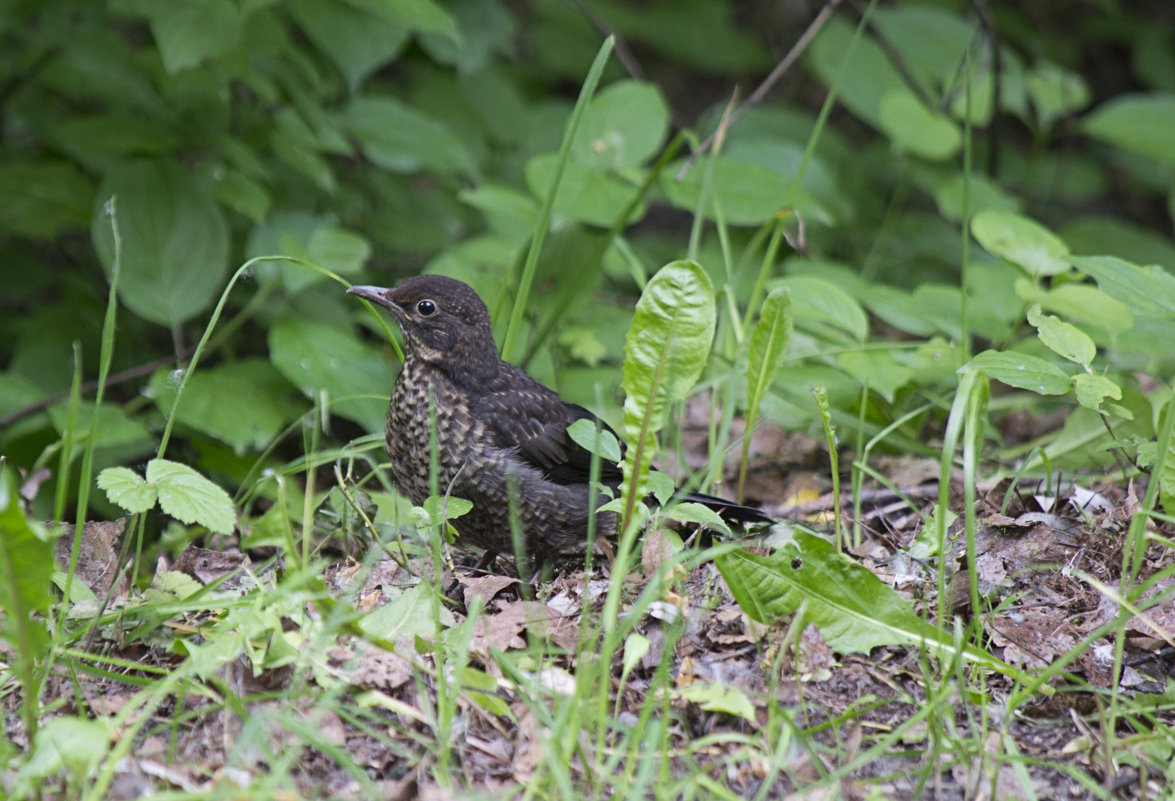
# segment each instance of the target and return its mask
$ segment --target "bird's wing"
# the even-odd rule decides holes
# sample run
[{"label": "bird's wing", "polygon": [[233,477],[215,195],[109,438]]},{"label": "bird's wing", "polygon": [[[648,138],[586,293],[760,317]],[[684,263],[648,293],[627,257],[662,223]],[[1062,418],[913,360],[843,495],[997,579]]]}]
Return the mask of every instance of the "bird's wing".
[{"label": "bird's wing", "polygon": [[[591,474],[591,453],[571,440],[565,429],[578,419],[587,419],[597,422],[605,430],[612,430],[584,407],[563,401],[552,391],[533,381],[516,382],[485,392],[478,400],[477,419],[483,421],[496,446],[503,448],[514,448],[522,460],[544,473],[547,479],[560,484],[587,483]],[[622,473],[617,466],[601,460],[599,480],[605,483],[617,483]]]}]

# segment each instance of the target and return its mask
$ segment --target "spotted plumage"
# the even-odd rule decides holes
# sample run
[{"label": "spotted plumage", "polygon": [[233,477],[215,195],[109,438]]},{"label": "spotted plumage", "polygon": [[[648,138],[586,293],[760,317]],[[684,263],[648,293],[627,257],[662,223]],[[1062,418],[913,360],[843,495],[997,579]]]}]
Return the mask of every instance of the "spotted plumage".
[{"label": "spotted plumage", "polygon": [[[386,425],[386,443],[397,489],[419,505],[431,494],[430,461],[434,423],[438,466],[434,485],[441,492],[472,501],[473,510],[451,521],[459,534],[457,544],[513,554],[510,518],[511,498],[516,507],[527,555],[542,560],[585,550],[588,534],[590,454],[571,440],[565,429],[578,418],[596,419],[587,409],[566,401],[518,367],[499,358],[486,305],[469,285],[441,275],[414,276],[391,289],[356,285],[348,291],[391,310],[405,337],[405,362],[394,389]],[[767,520],[756,511],[698,494],[688,497],[713,505],[737,518]],[[615,514],[597,514],[596,532],[603,535],[615,535]],[[602,482],[617,485],[622,477],[616,465],[602,463]],[[596,507],[607,501],[597,494]]]}]

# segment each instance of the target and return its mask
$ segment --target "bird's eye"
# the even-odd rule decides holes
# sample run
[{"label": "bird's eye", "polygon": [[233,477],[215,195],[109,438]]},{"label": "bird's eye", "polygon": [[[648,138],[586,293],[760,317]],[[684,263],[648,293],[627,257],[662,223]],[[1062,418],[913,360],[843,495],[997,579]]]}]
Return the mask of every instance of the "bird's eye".
[{"label": "bird's eye", "polygon": [[437,311],[437,306],[431,299],[424,299],[417,303],[416,308],[419,314],[423,317],[432,317]]}]

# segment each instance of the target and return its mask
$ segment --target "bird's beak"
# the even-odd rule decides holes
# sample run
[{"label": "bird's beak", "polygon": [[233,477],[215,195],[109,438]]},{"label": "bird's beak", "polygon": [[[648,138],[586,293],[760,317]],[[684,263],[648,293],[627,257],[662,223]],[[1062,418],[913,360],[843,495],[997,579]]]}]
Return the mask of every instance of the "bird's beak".
[{"label": "bird's beak", "polygon": [[389,296],[391,291],[390,289],[375,286],[363,285],[353,286],[347,290],[347,294],[352,294],[369,301],[389,309],[395,310],[395,305]]}]

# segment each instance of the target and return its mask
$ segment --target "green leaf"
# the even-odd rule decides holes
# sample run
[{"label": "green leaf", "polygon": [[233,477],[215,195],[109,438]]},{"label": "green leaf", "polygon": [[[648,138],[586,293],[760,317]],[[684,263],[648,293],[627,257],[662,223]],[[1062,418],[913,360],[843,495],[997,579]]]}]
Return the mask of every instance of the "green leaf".
[{"label": "green leaf", "polygon": [[[956,651],[952,636],[916,616],[912,603],[902,598],[867,569],[836,552],[832,544],[811,533],[797,528],[793,541],[769,556],[759,556],[743,550],[730,551],[715,558],[715,562],[740,606],[752,619],[769,624],[805,606],[807,620],[817,625],[829,646],[842,653],[864,653],[879,645],[908,644],[928,649],[933,655],[945,658]],[[974,646],[965,646],[964,658],[1007,673],[1011,669],[999,660]]]},{"label": "green leaf", "polygon": [[1087,135],[1126,150],[1148,157],[1168,162],[1175,162],[1175,137],[1171,136],[1175,128],[1175,94],[1157,93],[1120,95],[1101,105],[1085,118],[1083,127]]},{"label": "green leaf", "polygon": [[692,501],[684,501],[677,503],[671,503],[662,510],[662,516],[671,520],[686,523],[692,523],[729,536],[731,532],[729,527],[717,512],[701,503]]},{"label": "green leaf", "polygon": [[[719,156],[713,161],[713,165],[700,164],[691,169],[680,182],[675,176],[685,162],[677,161],[665,168],[660,177],[661,187],[673,206],[693,212],[696,208],[706,170],[712,170],[710,189],[712,202],[720,203],[726,223],[732,225],[760,225],[772,218],[790,202],[798,202],[800,198],[792,198],[792,181],[775,171],[756,164],[742,162]],[[703,211],[707,219],[714,219],[713,205],[709,204]]]},{"label": "green leaf", "polygon": [[[358,622],[360,628],[369,635],[389,640],[401,640],[418,636],[431,639],[439,633],[435,631],[432,606],[439,601],[429,598],[430,588],[423,582],[412,587],[390,602],[362,616]],[[454,625],[454,618],[446,605],[440,604],[441,626],[448,627]]]},{"label": "green leaf", "polygon": [[729,684],[706,683],[696,682],[674,691],[678,696],[697,705],[703,710],[723,713],[740,717],[753,722],[757,720],[754,706],[744,692],[737,687]]},{"label": "green leaf", "polygon": [[365,155],[378,166],[396,172],[407,173],[431,171],[443,174],[472,174],[476,169],[473,157],[462,142],[445,125],[422,111],[391,98],[359,97],[342,112],[340,122],[359,142]]},{"label": "green leaf", "polygon": [[1070,261],[1077,269],[1095,279],[1102,291],[1123,303],[1136,314],[1166,318],[1175,316],[1175,276],[1158,266],[1142,267],[1112,256],[1095,256],[1091,257],[1071,257]]},{"label": "green leaf", "polygon": [[[637,192],[637,187],[611,176],[596,172],[574,161],[568,161],[565,165],[551,214],[569,220],[582,221],[601,227],[610,227]],[[550,188],[558,162],[558,154],[542,154],[530,159],[525,168],[526,183],[535,196],[542,201]],[[639,220],[645,213],[644,204],[638,204],[629,217],[629,223]]]},{"label": "green leaf", "polygon": [[64,229],[75,228],[84,229],[90,218],[90,200],[93,190],[89,180],[70,163],[62,161],[43,160],[34,162],[14,162],[0,165],[0,196],[5,200],[0,206],[0,232],[52,241]]},{"label": "green leaf", "polygon": [[934,187],[934,199],[940,214],[951,221],[961,221],[963,217],[963,195],[965,183],[968,190],[968,200],[971,216],[986,209],[1014,213],[1019,211],[1023,204],[1020,198],[1010,194],[990,178],[979,173],[974,173],[967,179],[961,174],[953,174],[937,182]]},{"label": "green leaf", "polygon": [[132,514],[142,513],[154,507],[157,499],[157,489],[132,470],[124,467],[112,467],[104,470],[97,476],[97,486],[104,491],[111,502]]},{"label": "green leaf", "polygon": [[457,34],[432,34],[419,37],[418,42],[434,61],[455,67],[461,75],[470,75],[483,70],[496,52],[511,58],[516,31],[515,18],[498,0],[448,0],[448,9],[455,19],[458,29]]},{"label": "green leaf", "polygon": [[[297,417],[302,408],[293,399],[293,389],[271,363],[258,359],[242,359],[212,368],[198,370],[188,380],[178,412],[177,422],[207,434],[227,444],[239,455],[250,449],[262,449],[291,421]],[[165,417],[171,414],[178,386],[176,371],[161,370],[152,375],[148,389]]]},{"label": "green leaf", "polygon": [[747,361],[747,403],[746,420],[748,431],[755,425],[762,400],[777,374],[787,350],[793,330],[793,320],[790,291],[785,288],[776,288],[771,291],[765,299],[758,319],[750,334]]},{"label": "green leaf", "polygon": [[175,73],[227,52],[240,43],[242,28],[242,16],[236,4],[229,0],[185,0],[181,2],[150,3],[150,25],[166,70],[170,73]]},{"label": "green leaf", "polygon": [[432,0],[345,0],[348,4],[398,23],[414,31],[458,37],[458,30],[456,24],[451,15],[441,6]]},{"label": "green leaf", "polygon": [[304,319],[282,318],[269,331],[270,356],[275,367],[309,399],[324,392],[330,403],[330,411],[359,423],[370,430],[382,430],[393,383],[393,370],[379,352],[362,344],[349,331]]},{"label": "green leaf", "polygon": [[341,275],[353,275],[361,271],[371,252],[371,246],[364,237],[339,228],[324,226],[313,233],[308,244],[309,260],[318,265]]},{"label": "green leaf", "polygon": [[567,429],[567,433],[574,442],[592,453],[598,454],[602,460],[613,463],[619,463],[622,457],[621,449],[618,441],[611,431],[597,425],[595,421],[586,418],[575,421]]},{"label": "green leaf", "polygon": [[664,425],[669,405],[685,396],[700,376],[708,357],[716,323],[716,311],[713,291],[707,274],[696,262],[676,261],[662,267],[647,284],[636,307],[633,321],[626,338],[622,385],[626,396],[624,407],[624,429],[629,446],[625,454],[623,498],[626,505],[647,495],[648,469],[656,449],[656,432]]},{"label": "green leaf", "polygon": [[122,243],[118,298],[131,310],[144,319],[173,328],[207,308],[223,287],[227,269],[228,233],[220,213],[205,186],[181,166],[170,161],[135,160],[110,173],[100,186],[92,222],[92,237],[108,278],[113,270],[114,246],[109,219],[104,212],[104,203],[116,195],[118,222]]},{"label": "green leaf", "polygon": [[[0,608],[4,613],[0,618],[0,638],[12,646],[10,654],[26,693],[35,690],[34,662],[42,656],[43,649],[49,645],[49,635],[40,617],[47,613],[51,604],[50,585],[54,564],[52,539],[43,527],[27,518],[22,508],[15,470],[0,465]],[[24,702],[36,706],[36,692]]]},{"label": "green leaf", "polygon": [[311,42],[330,57],[346,79],[348,88],[354,91],[368,75],[382,65],[393,60],[406,44],[410,32],[408,27],[399,21],[334,0],[292,0],[286,4],[290,13]]},{"label": "green leaf", "polygon": [[838,366],[887,401],[892,403],[898,390],[907,385],[913,377],[914,371],[909,367],[898,362],[891,354],[884,351],[871,350],[865,351],[854,350],[841,353],[837,358]]},{"label": "green leaf", "polygon": [[974,215],[971,230],[976,240],[991,254],[1016,264],[1033,276],[1046,276],[1059,274],[1069,270],[1068,256],[1069,250],[1065,243],[1043,226],[1024,216],[1005,211],[985,210]]},{"label": "green leaf", "polygon": [[186,465],[163,459],[154,459],[147,463],[146,480],[155,486],[161,508],[164,512],[186,524],[196,523],[216,533],[231,533],[236,523],[235,511],[231,498],[224,490]]},{"label": "green leaf", "polygon": [[975,356],[959,370],[974,369],[982,370],[991,378],[1010,386],[1031,391],[1043,395],[1062,395],[1068,393],[1072,386],[1071,377],[1055,365],[1043,359],[1022,353],[987,350]]},{"label": "green leaf", "polygon": [[1035,109],[1038,123],[1042,129],[1049,129],[1056,120],[1084,108],[1090,101],[1090,91],[1081,75],[1063,69],[1049,62],[1044,62],[1034,67],[1026,76],[1026,87]]},{"label": "green leaf", "polygon": [[591,169],[602,171],[640,166],[655,154],[661,146],[669,126],[669,114],[667,105],[658,88],[653,84],[630,80],[617,82],[601,90],[592,100],[586,110],[572,146],[572,158]]},{"label": "green leaf", "polygon": [[786,287],[791,295],[791,304],[796,320],[828,323],[850,334],[854,340],[863,341],[868,334],[868,319],[860,304],[846,291],[835,282],[812,276],[790,276],[776,282],[776,287]]},{"label": "green leaf", "polygon": [[1091,409],[1100,411],[1102,404],[1107,397],[1117,400],[1122,398],[1121,388],[1115,383],[1103,375],[1080,373],[1073,376],[1073,382],[1076,398],[1081,405]]},{"label": "green leaf", "polygon": [[932,161],[941,161],[952,157],[960,149],[962,137],[956,124],[944,115],[926,108],[916,96],[906,89],[888,91],[881,99],[879,111],[881,127],[898,149]]},{"label": "green leaf", "polygon": [[1120,334],[1130,329],[1134,323],[1134,315],[1129,306],[1096,287],[1088,284],[1064,284],[1048,289],[1036,285],[1021,277],[1015,281],[1016,294],[1027,302],[1038,304],[1043,308],[1088,325],[1097,327],[1111,334]]},{"label": "green leaf", "polygon": [[1037,328],[1039,339],[1049,348],[1062,357],[1088,367],[1096,355],[1096,345],[1090,337],[1078,328],[1052,315],[1044,314],[1037,304],[1029,309],[1027,316],[1028,322]]},{"label": "green leaf", "polygon": [[[152,434],[139,419],[131,417],[119,407],[104,404],[95,414],[94,403],[81,400],[74,432],[74,445],[82,444],[93,430],[95,437],[95,447],[114,447],[139,445],[152,441]],[[68,422],[67,401],[63,401],[49,408],[49,417],[55,429],[62,435]]]}]

